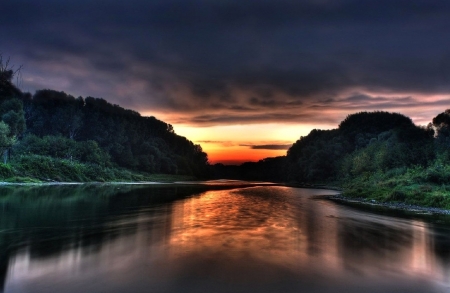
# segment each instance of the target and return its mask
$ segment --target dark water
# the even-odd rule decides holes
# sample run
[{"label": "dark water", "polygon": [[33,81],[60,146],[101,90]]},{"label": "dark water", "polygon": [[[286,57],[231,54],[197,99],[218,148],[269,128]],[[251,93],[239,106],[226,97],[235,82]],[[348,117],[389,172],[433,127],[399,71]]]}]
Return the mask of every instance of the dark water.
[{"label": "dark water", "polygon": [[445,217],[435,218],[408,216],[395,217],[387,212],[369,212],[323,200],[321,196],[334,191],[301,189],[275,186],[237,187],[228,190],[226,185],[201,186],[161,186],[81,186],[13,187],[0,189],[0,292],[261,292],[450,292],[450,225]]}]

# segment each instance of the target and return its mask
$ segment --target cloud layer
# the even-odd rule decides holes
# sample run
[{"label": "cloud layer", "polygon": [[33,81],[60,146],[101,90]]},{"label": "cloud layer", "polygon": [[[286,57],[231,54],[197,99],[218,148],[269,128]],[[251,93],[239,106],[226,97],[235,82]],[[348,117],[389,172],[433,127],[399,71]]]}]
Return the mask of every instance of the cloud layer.
[{"label": "cloud layer", "polygon": [[293,145],[291,144],[280,145],[278,144],[272,144],[268,145],[241,145],[244,146],[248,146],[252,149],[257,149],[274,150],[287,150]]},{"label": "cloud layer", "polygon": [[343,114],[363,110],[386,110],[406,112],[423,120],[449,106],[450,78],[450,2],[443,0],[305,0],[301,1],[237,0],[152,0],[106,1],[7,0],[2,5],[3,15],[0,19],[2,52],[24,66],[23,89],[32,91],[43,88],[63,90],[75,95],[103,97],[112,102],[147,113],[165,113],[170,122],[200,125],[240,124],[268,122],[299,123],[338,123]]}]

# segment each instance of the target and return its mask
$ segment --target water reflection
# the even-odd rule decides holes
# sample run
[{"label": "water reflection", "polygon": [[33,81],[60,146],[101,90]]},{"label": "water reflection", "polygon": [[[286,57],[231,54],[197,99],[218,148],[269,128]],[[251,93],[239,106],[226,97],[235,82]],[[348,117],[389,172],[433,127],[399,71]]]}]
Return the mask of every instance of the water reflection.
[{"label": "water reflection", "polygon": [[449,289],[450,230],[446,227],[427,220],[389,217],[385,215],[365,212],[317,199],[331,191],[268,186],[229,189],[193,186],[156,186],[98,187],[62,187],[22,191],[14,190],[14,195],[3,191],[0,197],[0,249],[0,279],[4,292],[149,292],[196,292],[208,290],[216,292],[330,292],[341,290],[348,292],[441,292]]}]

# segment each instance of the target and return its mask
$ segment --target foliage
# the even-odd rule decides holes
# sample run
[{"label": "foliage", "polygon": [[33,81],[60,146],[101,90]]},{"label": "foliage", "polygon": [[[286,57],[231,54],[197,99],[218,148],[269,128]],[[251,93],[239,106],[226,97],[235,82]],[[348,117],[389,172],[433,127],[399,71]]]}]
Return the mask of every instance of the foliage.
[{"label": "foliage", "polygon": [[338,129],[330,130],[313,130],[307,137],[302,137],[288,150],[287,157],[289,171],[287,180],[295,180],[301,182],[320,182],[341,179],[358,175],[369,175],[375,172],[384,171],[399,167],[419,165],[426,166],[435,159],[433,133],[431,129],[418,127],[413,124],[410,119],[400,114],[383,112],[362,112],[348,116],[340,125]]},{"label": "foliage", "polygon": [[340,124],[338,129],[330,130],[313,130],[308,136],[302,137],[288,150],[286,161],[287,175],[286,180],[311,183],[323,183],[342,186],[345,195],[350,197],[367,198],[379,201],[390,201],[437,207],[450,208],[450,109],[433,119],[433,123],[425,127],[415,126],[409,118],[396,113],[376,112],[369,113],[365,112],[350,115]]},{"label": "foliage", "polygon": [[[21,67],[16,69],[0,56],[0,156],[13,146],[13,156],[30,159],[33,155],[55,158],[60,162],[66,161],[73,163],[84,163],[107,167],[126,168],[135,172],[176,174],[200,177],[207,177],[209,168],[207,154],[203,152],[202,148],[187,139],[176,134],[171,125],[152,117],[143,117],[138,113],[109,103],[103,99],[90,97],[84,98],[80,97],[76,98],[65,93],[47,89],[38,91],[33,95],[21,92],[13,83],[13,78],[20,74]],[[23,159],[15,159],[15,164]]]},{"label": "foliage", "polygon": [[9,147],[13,144],[14,140],[10,137],[10,133],[11,133],[9,126],[5,123],[6,122],[0,121],[0,147],[2,148]]},{"label": "foliage", "polygon": [[3,178],[9,178],[15,175],[14,171],[10,165],[6,164],[0,163],[0,177]]},{"label": "foliage", "polygon": [[[134,170],[155,173],[182,174],[203,177],[207,175],[208,161],[206,153],[204,153],[199,145],[195,145],[185,138],[175,134],[171,125],[163,122],[153,117],[141,117],[139,113],[121,108],[117,105],[113,105],[104,100],[90,97],[84,98],[75,98],[63,92],[58,92],[50,90],[40,90],[32,97],[24,100],[26,112],[28,133],[41,138],[52,136],[58,136],[73,140],[78,143],[90,141],[94,141],[109,157],[111,163]],[[42,153],[48,155],[53,154]]]},{"label": "foliage", "polygon": [[415,205],[438,207],[450,209],[450,166],[441,166],[437,164],[426,167],[417,166],[409,168],[401,168],[393,169],[387,172],[380,172],[371,174],[368,176],[355,176],[344,181],[339,182],[344,189],[344,195],[350,197],[373,199],[382,202],[398,202]]},{"label": "foliage", "polygon": [[7,182],[15,181],[19,178],[23,178],[26,181],[32,182],[36,179],[45,182],[90,182],[94,181],[99,182],[128,181],[164,181],[187,180],[193,177],[177,175],[171,175],[151,174],[140,172],[135,172],[122,168],[101,166],[97,164],[80,162],[40,155],[17,155],[11,165],[0,164],[0,178]]},{"label": "foliage", "polygon": [[0,105],[0,116],[2,120],[9,126],[10,130],[9,137],[18,137],[24,132],[26,128],[26,124],[24,116],[23,105],[21,101],[17,99],[12,98],[4,101]]},{"label": "foliage", "polygon": [[0,101],[6,98],[16,97],[22,94],[21,93],[20,90],[15,87],[13,83],[13,78],[20,75],[21,65],[17,68],[10,64],[10,59],[4,59],[0,52]]},{"label": "foliage", "polygon": [[30,134],[20,141],[13,149],[15,156],[26,155],[32,154],[53,157],[54,158],[66,159],[71,161],[75,160],[81,162],[97,164],[101,166],[111,166],[109,156],[105,151],[101,149],[95,141],[90,140],[77,142],[71,139],[60,136],[45,136],[41,138],[37,136]]}]

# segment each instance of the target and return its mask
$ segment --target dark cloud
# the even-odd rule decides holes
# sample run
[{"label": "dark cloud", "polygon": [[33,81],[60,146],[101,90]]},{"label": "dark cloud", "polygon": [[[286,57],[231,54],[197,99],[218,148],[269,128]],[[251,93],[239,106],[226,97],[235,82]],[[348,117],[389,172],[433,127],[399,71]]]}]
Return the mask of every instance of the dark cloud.
[{"label": "dark cloud", "polygon": [[231,141],[209,140],[199,140],[201,141],[196,141],[196,143],[207,144],[219,144],[225,147],[235,146],[246,147],[257,150],[259,149],[262,150],[285,150],[289,149],[292,145],[292,143],[279,143],[279,141],[263,142],[261,143],[267,143],[265,144],[242,143],[238,144],[235,142]]},{"label": "dark cloud", "polygon": [[293,144],[281,144],[283,145],[277,144],[271,144],[269,145],[239,145],[242,146],[247,146],[251,148],[252,149],[258,149],[275,150],[285,150],[289,149],[292,145]]},{"label": "dark cloud", "polygon": [[235,146],[236,144],[234,142],[230,141],[226,141],[210,140],[198,140],[200,141],[196,141],[196,143],[209,144],[219,144],[225,147]]},{"label": "dark cloud", "polygon": [[[195,142],[204,143],[221,143],[219,144],[224,143],[229,143],[227,142],[223,141],[211,140],[200,140]],[[228,142],[230,143],[232,142]]]},{"label": "dark cloud", "polygon": [[399,109],[418,108],[441,107],[443,109],[450,106],[450,99],[435,99],[426,101],[422,101],[409,96],[405,97],[392,97],[374,96],[363,94],[357,94],[341,99],[330,99],[323,101],[319,101],[310,107],[315,108],[330,109],[335,108],[346,109],[350,111],[363,108],[367,110],[388,109]]},{"label": "dark cloud", "polygon": [[[310,123],[316,119],[317,119],[317,113],[311,112],[313,113],[302,113],[298,114],[286,113],[264,113],[260,114],[258,113],[243,115],[230,113],[225,115],[216,114],[212,114],[196,116],[190,116],[186,118],[182,118],[174,122],[179,123],[186,123],[190,122],[201,125],[230,124],[264,123],[284,122],[285,123]],[[338,122],[335,117],[327,116],[320,117],[321,123],[330,124],[334,124]]]},{"label": "dark cloud", "polygon": [[3,54],[12,57],[15,63],[24,65],[24,90],[51,88],[66,91],[74,95],[97,96],[118,104],[148,113],[152,111],[181,114],[178,121],[203,124],[276,122],[337,121],[337,117],[322,117],[317,109],[382,110],[445,106],[445,97],[436,102],[419,98],[425,95],[450,95],[450,7],[450,1],[440,0],[302,0],[259,1],[255,0],[196,0],[112,1],[70,0],[6,0],[1,3],[0,36]]}]

